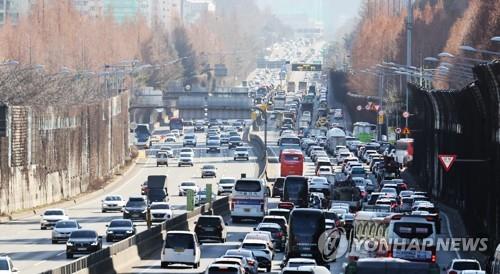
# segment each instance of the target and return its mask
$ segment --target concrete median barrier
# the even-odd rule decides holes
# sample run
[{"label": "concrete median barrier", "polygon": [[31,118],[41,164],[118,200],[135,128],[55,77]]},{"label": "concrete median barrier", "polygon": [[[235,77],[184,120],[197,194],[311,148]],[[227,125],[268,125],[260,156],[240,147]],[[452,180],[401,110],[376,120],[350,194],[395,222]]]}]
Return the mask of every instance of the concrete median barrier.
[{"label": "concrete median barrier", "polygon": [[160,250],[163,242],[163,232],[171,230],[189,230],[189,220],[207,212],[211,209],[213,213],[219,215],[227,214],[229,211],[228,197],[224,197],[213,202],[211,207],[207,204],[197,207],[194,211],[182,214],[151,228],[89,255],[76,260],[63,266],[47,271],[42,274],[68,274],[72,273],[85,274],[113,274],[118,273],[118,269],[124,266],[129,265],[135,261],[146,258]]}]

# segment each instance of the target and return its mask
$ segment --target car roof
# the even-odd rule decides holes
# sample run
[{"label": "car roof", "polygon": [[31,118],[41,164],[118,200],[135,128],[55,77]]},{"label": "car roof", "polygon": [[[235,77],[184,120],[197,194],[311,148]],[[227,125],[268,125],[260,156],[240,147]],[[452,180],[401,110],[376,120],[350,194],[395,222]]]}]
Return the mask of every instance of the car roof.
[{"label": "car roof", "polygon": [[[255,243],[256,244],[267,244],[267,241],[258,239],[244,239],[243,243],[247,243],[251,244]],[[248,235],[247,233],[247,236],[251,234],[250,232]]]},{"label": "car roof", "polygon": [[172,231],[167,231],[166,235],[167,233],[167,235],[170,234],[182,234],[195,236],[195,233],[191,231],[187,231],[175,230],[170,230]]},{"label": "car roof", "polygon": [[264,223],[259,223],[257,227],[259,228],[266,227],[280,228],[281,230],[281,226],[278,224],[274,223],[270,223],[262,222]]}]

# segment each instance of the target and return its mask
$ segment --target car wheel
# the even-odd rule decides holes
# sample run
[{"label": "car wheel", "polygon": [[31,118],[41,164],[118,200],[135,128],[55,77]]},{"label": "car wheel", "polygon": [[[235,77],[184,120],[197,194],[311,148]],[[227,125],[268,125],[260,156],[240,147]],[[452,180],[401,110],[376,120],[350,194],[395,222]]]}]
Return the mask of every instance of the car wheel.
[{"label": "car wheel", "polygon": [[72,259],[73,258],[73,254],[69,253],[66,253],[66,258],[68,259]]},{"label": "car wheel", "polygon": [[168,267],[168,263],[166,262],[161,262],[161,268],[167,268]]},{"label": "car wheel", "polygon": [[236,159],[238,158],[234,157],[234,161],[236,161]]},{"label": "car wheel", "polygon": [[157,164],[157,167],[159,167],[159,164]]},{"label": "car wheel", "polygon": [[106,237],[106,242],[111,242],[112,241],[110,237]]},{"label": "car wheel", "polygon": [[191,167],[195,166],[193,165],[195,164],[191,164]]},{"label": "car wheel", "polygon": [[201,175],[201,178],[204,178],[204,175]]},{"label": "car wheel", "polygon": [[41,226],[41,230],[46,230],[47,228],[43,226]]},{"label": "car wheel", "polygon": [[52,244],[57,244],[59,242],[56,240],[52,239]]},{"label": "car wheel", "polygon": [[183,193],[181,192],[179,192],[179,196],[183,196]]},{"label": "car wheel", "polygon": [[269,267],[266,267],[266,272],[271,272],[271,266],[267,266]]},{"label": "car wheel", "polygon": [[102,209],[102,213],[105,213],[107,211],[104,209]]},{"label": "car wheel", "polygon": [[194,266],[194,268],[199,268],[200,266],[200,262],[197,262]]},{"label": "car wheel", "polygon": [[178,167],[181,167],[181,164],[178,164]]}]

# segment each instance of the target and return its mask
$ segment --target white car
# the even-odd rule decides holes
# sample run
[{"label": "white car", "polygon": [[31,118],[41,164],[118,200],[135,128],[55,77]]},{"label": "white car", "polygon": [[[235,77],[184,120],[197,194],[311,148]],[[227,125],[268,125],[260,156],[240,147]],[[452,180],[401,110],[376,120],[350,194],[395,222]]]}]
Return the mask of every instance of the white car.
[{"label": "white car", "polygon": [[0,273],[5,274],[17,273],[18,271],[13,265],[11,258],[8,256],[0,256]]},{"label": "white car", "polygon": [[102,201],[101,199],[101,211],[104,213],[108,211],[121,211],[125,205],[126,201],[124,200],[123,196],[119,195],[106,195]]},{"label": "white car", "polygon": [[259,260],[258,267],[261,268],[265,268],[266,272],[270,272],[272,267],[273,252],[267,242],[263,240],[249,239],[243,241],[240,247],[244,249],[251,250],[254,254],[254,256]]},{"label": "white car", "polygon": [[316,261],[314,259],[302,258],[290,258],[285,266],[286,267],[292,267],[309,266],[313,266],[317,265]]},{"label": "white car", "polygon": [[70,218],[64,213],[66,212],[62,209],[48,209],[41,215],[41,219],[40,224],[42,230],[49,228],[53,228],[58,221],[63,220],[67,220]]},{"label": "white car", "polygon": [[194,268],[198,268],[200,265],[201,251],[200,247],[199,242],[195,233],[188,231],[177,231],[167,231],[165,239],[161,253],[161,268],[167,268],[171,264],[183,264],[192,266]]},{"label": "white car", "polygon": [[233,155],[234,160],[241,159],[249,160],[249,152],[247,148],[245,147],[236,147],[234,151],[234,157]]},{"label": "white car", "polygon": [[179,154],[178,167],[180,167],[186,165],[192,166],[194,165],[193,160],[194,162],[193,155],[194,154],[187,152],[182,152]]},{"label": "white car", "polygon": [[285,273],[289,274],[296,273],[301,274],[305,273],[312,274],[331,274],[330,270],[323,266],[315,266],[305,265],[307,266],[293,267],[289,267],[283,268],[281,273]]},{"label": "white car", "polygon": [[328,181],[325,177],[314,176],[310,178],[309,183],[309,191],[312,192],[321,192],[323,193],[330,189],[330,185]]},{"label": "white car", "polygon": [[174,216],[173,215],[171,208],[169,204],[164,202],[152,202],[150,206],[151,217],[151,221],[155,222],[157,221],[162,222],[170,219]]},{"label": "white car", "polygon": [[453,259],[448,268],[446,273],[449,274],[463,274],[463,271],[468,270],[482,270],[481,267],[480,263],[476,260],[472,259]]},{"label": "white car", "polygon": [[332,168],[329,166],[322,166],[320,167],[319,167],[317,176],[329,176],[333,175]]},{"label": "white car", "polygon": [[186,195],[188,190],[193,190],[194,194],[196,195],[199,190],[199,188],[196,184],[195,182],[191,181],[184,181],[186,182],[182,182],[179,186],[179,196],[184,196]]},{"label": "white car", "polygon": [[220,195],[223,193],[232,193],[232,190],[236,182],[236,179],[231,177],[224,177],[220,179],[218,185],[218,195]]},{"label": "white car", "polygon": [[[64,241],[64,242],[68,240],[71,233],[72,232],[82,228],[76,220],[62,220],[57,222],[52,231],[52,244],[56,244],[60,241]],[[1,270],[0,273],[2,273]]]}]

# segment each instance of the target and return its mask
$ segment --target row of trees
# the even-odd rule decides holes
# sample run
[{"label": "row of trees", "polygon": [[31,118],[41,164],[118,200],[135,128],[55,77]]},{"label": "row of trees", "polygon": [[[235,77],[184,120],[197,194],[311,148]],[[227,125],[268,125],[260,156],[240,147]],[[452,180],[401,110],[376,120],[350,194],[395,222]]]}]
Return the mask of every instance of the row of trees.
[{"label": "row of trees", "polygon": [[[413,55],[412,64],[417,67],[424,66],[424,58],[428,56],[435,56],[444,50],[459,55],[459,46],[465,44],[480,48],[490,48],[494,46],[488,40],[500,31],[500,2],[493,0],[423,0],[415,2],[414,12],[413,43],[412,47]],[[371,67],[384,61],[404,64],[406,59],[406,10],[404,5],[396,4],[394,0],[380,0],[376,1],[365,1],[360,13],[360,20],[356,29],[348,39],[352,44],[350,48],[352,68],[356,71]],[[361,73],[356,73],[349,77],[349,87],[353,91],[368,95],[377,95],[376,77]],[[399,83],[395,79],[390,87],[395,91],[399,91]],[[447,87],[446,82],[439,82],[437,87]],[[489,56],[482,56],[483,59]]]},{"label": "row of trees", "polygon": [[[12,79],[13,71],[25,70],[24,74],[35,73],[28,67],[41,64],[45,73],[52,74],[59,72],[63,68],[69,68],[75,71],[102,71],[107,69],[105,65],[123,65],[124,60],[138,60],[143,64],[158,65],[154,68],[146,69],[135,75],[136,83],[165,89],[168,80],[182,80],[189,83],[206,82],[212,72],[206,69],[208,64],[225,63],[228,67],[233,80],[239,78],[239,82],[255,65],[255,58],[260,50],[280,36],[275,34],[286,30],[275,17],[259,9],[253,1],[241,0],[226,1],[214,12],[203,13],[198,20],[191,24],[178,23],[168,31],[163,27],[149,25],[140,14],[120,24],[109,13],[96,17],[85,16],[75,9],[71,0],[49,1],[37,0],[28,14],[21,16],[16,24],[6,23],[0,30],[0,60],[18,60],[24,67],[9,68],[1,67],[4,82]],[[32,93],[27,86],[17,88],[18,101],[22,101],[23,95]],[[3,99],[12,97],[5,85],[0,90]],[[36,75],[28,79],[36,80]],[[37,76],[41,70],[36,70]]]}]

